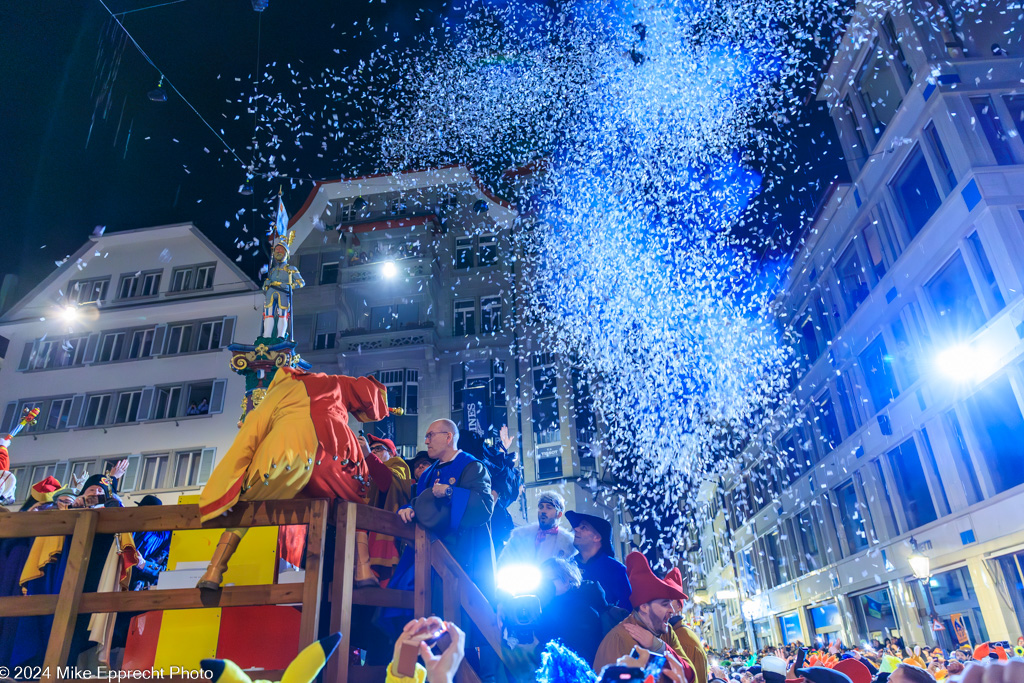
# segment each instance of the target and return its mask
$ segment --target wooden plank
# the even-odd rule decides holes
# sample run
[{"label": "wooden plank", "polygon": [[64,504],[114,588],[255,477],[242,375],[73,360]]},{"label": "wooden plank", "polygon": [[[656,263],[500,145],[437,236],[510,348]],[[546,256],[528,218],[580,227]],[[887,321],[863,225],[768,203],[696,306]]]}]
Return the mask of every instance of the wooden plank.
[{"label": "wooden plank", "polygon": [[58,599],[58,595],[33,595],[31,596],[13,596],[0,598],[0,613],[5,617],[16,617],[54,614]]},{"label": "wooden plank", "polygon": [[305,579],[303,584],[302,611],[299,639],[299,651],[317,640],[322,579],[322,558],[324,550],[327,505],[327,500],[317,500],[311,502],[307,532],[305,566]]},{"label": "wooden plank", "polygon": [[442,566],[439,572],[442,582],[443,604],[443,618],[452,623],[466,631],[462,618],[461,595],[459,587],[459,578]]},{"label": "wooden plank", "polygon": [[430,541],[426,530],[416,523],[415,528],[414,598],[414,617],[419,618],[430,616],[432,610],[430,584],[431,560]]},{"label": "wooden plank", "polygon": [[359,505],[357,509],[357,529],[373,531],[412,541],[415,534],[415,524],[402,522],[398,514],[366,505]]},{"label": "wooden plank", "polygon": [[460,602],[463,609],[487,641],[496,652],[501,652],[502,643],[500,629],[498,625],[496,612],[477,586],[471,581],[462,568],[454,559],[446,547],[441,542],[435,542],[432,547],[432,564],[439,574],[446,572],[458,578],[460,594]]},{"label": "wooden plank", "polygon": [[414,610],[414,591],[370,587],[368,588],[356,588],[353,592],[353,604],[381,607],[393,607]]},{"label": "wooden plank", "polygon": [[337,655],[328,662],[323,680],[327,683],[349,683],[349,669],[348,654],[350,650],[354,572],[354,567],[356,556],[356,543],[355,538],[357,515],[357,504],[345,501],[338,501],[336,505],[335,525],[336,535],[334,565],[331,593],[330,632],[342,634]]},{"label": "wooden plank", "polygon": [[[262,605],[295,604],[302,602],[303,586],[299,584],[282,584],[280,585],[230,586],[216,592],[186,589],[90,593],[82,593],[78,613],[118,613],[122,612]],[[0,597],[0,614],[7,616],[25,616],[54,614],[58,603],[58,595]]]},{"label": "wooden plank", "polygon": [[79,511],[70,511],[53,510],[49,511],[34,512],[30,514],[8,514],[3,517],[3,524],[0,524],[0,538],[36,537],[41,536],[64,536],[72,534],[79,516],[87,513]]},{"label": "wooden plank", "polygon": [[[90,513],[78,513],[70,545],[65,550],[67,557],[66,566],[54,613],[54,619],[44,659],[44,668],[52,673],[43,680],[52,680],[56,675],[58,667],[63,667],[69,656],[71,642],[79,612],[79,607],[97,527],[98,515]],[[9,515],[17,518],[22,515]]]}]

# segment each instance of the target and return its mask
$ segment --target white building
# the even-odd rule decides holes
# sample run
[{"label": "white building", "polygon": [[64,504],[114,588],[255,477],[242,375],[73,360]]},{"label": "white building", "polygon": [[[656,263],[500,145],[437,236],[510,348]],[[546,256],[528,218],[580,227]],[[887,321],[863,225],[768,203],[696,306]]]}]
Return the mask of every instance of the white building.
[{"label": "white building", "polygon": [[[506,423],[524,455],[525,505],[509,511],[534,519],[537,495],[551,487],[566,495],[568,507],[598,514],[587,478],[596,471],[592,420],[576,419],[580,392],[573,392],[571,367],[540,349],[532,330],[516,329],[520,264],[515,231],[522,229],[515,208],[489,191],[466,167],[453,167],[348,179],[318,184],[291,222],[297,236],[292,262],[299,267],[307,286],[295,293],[295,336],[300,354],[318,371],[377,376],[389,389],[389,405],[404,407],[407,415],[364,427],[367,432],[392,435],[406,458],[423,448],[424,433],[431,421],[447,417],[463,427],[469,409],[494,430]],[[602,513],[613,522],[616,516],[607,508]]]},{"label": "white building", "polygon": [[17,503],[23,501],[31,484],[51,474],[66,485],[71,474],[99,472],[123,457],[131,463],[121,485],[125,494],[162,493],[168,503],[204,482],[217,458],[229,447],[235,435],[245,381],[229,369],[230,354],[224,348],[234,338],[251,341],[259,331],[262,297],[259,287],[192,225],[183,224],[114,233],[91,239],[0,319],[0,335],[11,341],[0,375],[1,430],[9,430],[27,405],[41,408],[38,423],[15,438],[10,448],[12,468],[18,478]]},{"label": "white building", "polygon": [[[1024,47],[1011,27],[1019,13],[1004,2],[986,3],[978,11],[922,0],[911,13],[878,16],[859,5],[818,93],[830,105],[853,181],[830,188],[795,259],[790,282],[780,301],[805,362],[793,387],[798,409],[792,430],[767,436],[745,453],[744,467],[729,480],[704,487],[703,552],[693,558],[703,566],[713,623],[707,634],[717,646],[841,639],[847,644],[902,634],[910,644],[955,645],[952,618],[962,616],[972,643],[1017,638],[1024,630],[1024,332],[1024,90]],[[931,577],[923,583],[913,577],[908,561],[914,543],[930,559]],[[770,450],[786,452],[794,463],[782,472]],[[931,630],[929,597],[943,630]],[[732,565],[733,585],[720,583],[726,565]],[[707,551],[726,534],[723,553]]]}]

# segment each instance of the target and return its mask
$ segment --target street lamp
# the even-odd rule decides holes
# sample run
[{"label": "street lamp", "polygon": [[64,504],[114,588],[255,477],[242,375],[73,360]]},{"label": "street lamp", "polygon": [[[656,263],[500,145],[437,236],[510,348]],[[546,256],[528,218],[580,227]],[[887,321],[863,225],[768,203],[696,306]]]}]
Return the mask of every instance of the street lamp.
[{"label": "street lamp", "polygon": [[75,306],[70,304],[65,306],[61,312],[61,316],[66,323],[74,323],[78,318],[78,308]]},{"label": "street lamp", "polygon": [[[935,635],[934,624],[939,623],[939,619],[936,610],[929,580],[931,576],[930,558],[923,554],[920,550],[917,540],[912,537],[908,540],[913,550],[908,559],[914,577],[920,582],[922,590],[926,598],[929,615],[929,627]],[[938,636],[934,635],[937,643]]]}]

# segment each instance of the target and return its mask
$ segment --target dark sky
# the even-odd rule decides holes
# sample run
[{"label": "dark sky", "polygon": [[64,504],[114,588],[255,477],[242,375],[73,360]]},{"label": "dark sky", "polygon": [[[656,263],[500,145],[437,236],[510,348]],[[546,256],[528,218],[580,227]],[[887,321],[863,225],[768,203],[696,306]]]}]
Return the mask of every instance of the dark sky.
[{"label": "dark sky", "polygon": [[[156,86],[159,74],[130,42],[124,46],[115,75],[112,57],[125,37],[98,0],[64,3],[13,1],[0,7],[0,59],[3,65],[0,105],[0,142],[4,151],[0,182],[4,244],[0,254],[0,274],[16,273],[21,280],[18,297],[55,268],[54,263],[79,247],[97,225],[106,225],[108,232],[191,220],[235,259],[234,238],[253,236],[252,216],[234,221],[236,212],[277,191],[280,182],[258,184],[252,199],[237,194],[243,175],[232,156],[181,99],[171,93],[167,103],[152,103],[145,94]],[[437,20],[437,14],[425,10],[417,23],[410,8],[440,8],[441,3],[428,0],[409,2],[301,2],[272,0],[260,19],[248,0],[187,0],[166,6],[122,15],[126,28],[180,91],[247,161],[254,122],[236,98],[251,91],[259,31],[261,62],[276,62],[277,82],[262,89],[270,95],[292,87],[285,64],[314,77],[327,66],[337,70],[367,57],[397,30],[404,40]],[[321,160],[307,150],[286,150],[303,172],[318,177],[337,177],[342,168],[338,155]],[[147,7],[161,0],[105,0],[114,13]],[[285,181],[286,204],[296,210],[312,187],[309,182],[294,189]],[[249,222],[250,235],[241,233],[241,220]],[[103,99],[104,84],[110,82],[109,99]],[[246,271],[254,272],[253,261],[247,256]],[[346,158],[344,163],[358,165],[362,160]]]},{"label": "dark sky", "polygon": [[[4,244],[0,254],[0,274],[15,273],[21,281],[9,306],[85,241],[95,226],[104,225],[109,232],[192,220],[232,258],[239,255],[233,241],[264,233],[265,222],[254,225],[252,209],[262,206],[283,182],[256,182],[256,194],[246,198],[237,193],[244,176],[237,162],[186,103],[171,92],[165,104],[146,99],[162,72],[246,161],[254,123],[237,98],[252,92],[251,79],[257,59],[257,34],[262,64],[274,63],[275,83],[262,85],[264,94],[295,93],[286,64],[307,78],[355,64],[383,46],[398,51],[452,10],[439,0],[300,2],[272,0],[260,19],[248,0],[186,0],[144,11],[130,11],[158,4],[160,0],[105,0],[127,28],[159,69],[150,66],[113,21],[100,0],[60,3],[17,0],[0,5],[0,144],[3,150],[0,183]],[[278,167],[316,178],[335,178],[352,171],[375,172],[372,158],[355,158],[332,146],[321,160],[318,139],[300,149],[284,145],[291,162]],[[797,156],[821,160],[821,133],[834,137],[826,116],[812,111],[804,145],[798,142]],[[787,188],[765,206],[781,200],[789,213],[783,220],[792,225],[820,192],[793,192]],[[795,183],[826,180],[844,171],[834,151],[829,162]],[[293,187],[284,180],[285,203],[294,213],[312,188],[309,182]],[[265,260],[249,250],[240,265],[252,275]],[[244,207],[251,210],[236,221],[236,213]]]}]

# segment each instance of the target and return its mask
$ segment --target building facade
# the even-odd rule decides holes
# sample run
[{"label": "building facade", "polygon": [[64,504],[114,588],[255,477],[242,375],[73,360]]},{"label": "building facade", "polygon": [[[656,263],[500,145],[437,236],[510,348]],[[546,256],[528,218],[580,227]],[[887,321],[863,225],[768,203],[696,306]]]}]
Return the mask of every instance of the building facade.
[{"label": "building facade", "polygon": [[121,489],[129,498],[152,492],[172,504],[180,493],[194,490],[206,480],[216,460],[229,447],[235,435],[244,380],[229,370],[230,354],[224,349],[234,338],[253,339],[259,331],[262,296],[256,284],[189,223],[95,236],[0,318],[0,334],[10,342],[0,374],[1,431],[9,431],[27,406],[40,408],[37,424],[16,437],[10,446],[12,470],[18,478],[15,504],[23,502],[31,485],[50,474],[66,485],[72,475],[102,472],[123,457],[130,461]]},{"label": "building facade", "polygon": [[390,405],[403,407],[405,415],[362,427],[366,432],[391,437],[406,458],[422,449],[428,424],[439,418],[453,419],[462,429],[482,431],[487,439],[496,440],[500,426],[507,426],[522,457],[526,487],[520,502],[509,511],[521,522],[535,517],[536,499],[543,490],[554,488],[566,496],[568,507],[602,515],[619,525],[621,514],[598,494],[594,420],[586,405],[586,387],[569,363],[546,352],[539,343],[540,335],[522,324],[517,293],[522,289],[521,253],[517,233],[525,224],[511,204],[493,194],[465,166],[339,180],[318,184],[290,223],[296,234],[294,258],[307,285],[295,293],[294,332],[300,354],[319,371],[376,376],[388,389]]},{"label": "building facade", "polygon": [[[1018,11],[999,1],[972,9],[942,2],[916,2],[911,13],[878,14],[858,6],[818,93],[831,109],[853,182],[830,187],[798,251],[779,310],[799,348],[801,367],[793,383],[793,413],[780,416],[788,428],[762,437],[744,453],[742,467],[702,489],[704,520],[694,561],[709,639],[717,646],[841,640],[848,644],[900,635],[912,644],[958,645],[952,621],[962,619],[972,643],[1016,639],[1024,630],[1024,302],[1024,49],[1011,26]],[[930,559],[930,576],[916,579],[908,559],[915,550]]]}]

